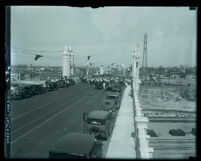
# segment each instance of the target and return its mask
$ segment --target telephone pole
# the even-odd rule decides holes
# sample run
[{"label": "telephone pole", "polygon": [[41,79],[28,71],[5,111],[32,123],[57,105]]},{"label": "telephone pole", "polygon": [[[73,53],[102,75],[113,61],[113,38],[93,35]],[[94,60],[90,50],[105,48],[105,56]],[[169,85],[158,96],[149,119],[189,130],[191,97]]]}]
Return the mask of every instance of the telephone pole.
[{"label": "telephone pole", "polygon": [[147,35],[145,32],[144,39],[144,46],[143,53],[142,66],[142,70],[143,80],[145,78],[146,79],[148,73],[147,72]]}]

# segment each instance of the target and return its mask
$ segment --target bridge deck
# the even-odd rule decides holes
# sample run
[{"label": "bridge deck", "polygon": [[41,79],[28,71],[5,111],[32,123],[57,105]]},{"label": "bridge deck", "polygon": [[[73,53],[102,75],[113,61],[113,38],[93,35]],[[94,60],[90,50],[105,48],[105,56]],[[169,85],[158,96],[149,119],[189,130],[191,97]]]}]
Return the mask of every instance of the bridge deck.
[{"label": "bridge deck", "polygon": [[129,95],[131,88],[131,86],[127,86],[124,92],[121,105],[117,118],[111,139],[106,156],[106,158],[122,158],[127,159],[136,158],[135,147],[134,139],[133,138],[131,134],[132,133],[134,132],[134,123],[133,108],[133,104],[132,99]]}]

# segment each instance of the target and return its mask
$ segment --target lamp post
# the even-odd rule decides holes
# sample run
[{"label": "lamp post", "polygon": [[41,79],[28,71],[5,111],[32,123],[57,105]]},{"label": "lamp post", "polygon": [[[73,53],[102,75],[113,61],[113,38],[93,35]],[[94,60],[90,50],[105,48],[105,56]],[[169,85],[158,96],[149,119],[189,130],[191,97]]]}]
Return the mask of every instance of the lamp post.
[{"label": "lamp post", "polygon": [[70,60],[71,60],[70,63],[70,74],[73,75],[74,75],[74,56],[73,52],[71,52],[70,57],[71,57]]},{"label": "lamp post", "polygon": [[133,57],[133,71],[132,72],[133,76],[132,74],[133,80],[134,91],[135,90],[137,90],[138,92],[140,80],[139,79],[139,57],[137,53],[136,54],[137,49],[135,46],[134,51],[132,55]]}]

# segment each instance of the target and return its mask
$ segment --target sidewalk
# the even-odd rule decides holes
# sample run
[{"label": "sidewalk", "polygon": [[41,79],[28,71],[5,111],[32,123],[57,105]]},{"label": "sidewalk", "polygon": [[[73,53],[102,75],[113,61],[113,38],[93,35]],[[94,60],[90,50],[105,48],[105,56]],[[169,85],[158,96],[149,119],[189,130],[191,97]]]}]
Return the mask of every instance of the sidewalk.
[{"label": "sidewalk", "polygon": [[133,101],[131,97],[129,96],[131,88],[131,86],[127,86],[124,92],[121,105],[113,131],[109,145],[108,150],[106,154],[106,158],[110,158],[123,159],[121,158],[128,159],[132,159],[136,158],[135,149],[135,145],[133,137],[131,135],[132,132],[134,132],[134,125],[133,106]]}]

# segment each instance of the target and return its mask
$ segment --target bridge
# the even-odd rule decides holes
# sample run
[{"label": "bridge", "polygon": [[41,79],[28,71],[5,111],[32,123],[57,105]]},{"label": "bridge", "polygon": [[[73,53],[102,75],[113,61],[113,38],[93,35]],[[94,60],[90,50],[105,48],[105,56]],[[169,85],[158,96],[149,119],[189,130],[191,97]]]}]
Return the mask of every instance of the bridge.
[{"label": "bridge", "polygon": [[[11,115],[11,158],[48,158],[48,154],[49,148],[54,144],[56,140],[65,134],[71,132],[83,132],[83,125],[82,114],[85,112],[89,112],[100,108],[101,102],[100,98],[104,98],[106,95],[106,91],[102,90],[97,90],[87,84],[79,83],[68,88],[64,88],[54,91],[49,92],[29,98],[21,100],[12,100],[11,105],[12,112]],[[121,104],[113,131],[113,133],[107,141],[103,141],[103,158],[127,158],[131,159],[140,158],[152,158],[153,149],[149,147],[149,137],[146,133],[146,131],[148,120],[142,113],[138,97],[138,92],[140,83],[139,76],[139,68],[138,64],[139,58],[135,53],[133,56],[133,80],[131,85],[127,85],[124,91]]]},{"label": "bridge", "polygon": [[136,49],[133,55],[133,66],[132,81],[131,85],[127,85],[123,95],[122,102],[117,118],[113,132],[108,149],[106,156],[106,158],[111,158],[138,159],[151,159],[153,156],[153,152],[154,152],[153,148],[149,147],[149,140],[150,136],[149,135],[148,136],[146,131],[148,122],[149,122],[148,118],[143,115],[138,96],[139,87],[140,83],[139,74],[139,57],[136,53]]}]

